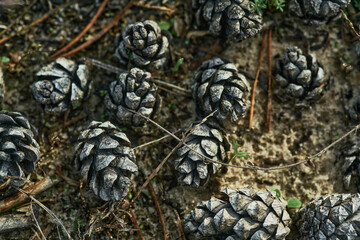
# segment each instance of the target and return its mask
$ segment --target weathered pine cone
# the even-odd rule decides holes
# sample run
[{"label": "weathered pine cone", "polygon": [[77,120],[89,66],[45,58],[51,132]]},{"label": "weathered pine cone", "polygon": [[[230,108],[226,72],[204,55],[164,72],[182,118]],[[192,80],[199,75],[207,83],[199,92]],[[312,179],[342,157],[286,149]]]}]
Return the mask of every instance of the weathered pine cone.
[{"label": "weathered pine cone", "polygon": [[301,235],[300,240],[326,240],[359,239],[360,233],[360,213],[359,209],[360,203],[360,194],[340,194],[326,195],[311,202],[299,211],[295,217],[294,222],[299,230]]},{"label": "weathered pine cone", "polygon": [[342,169],[344,172],[343,181],[345,189],[349,189],[350,184],[353,173],[357,176],[357,188],[359,193],[360,191],[360,139],[358,139],[353,143],[351,144],[349,148],[348,148],[343,152],[341,157],[345,160],[343,164]]},{"label": "weathered pine cone", "polygon": [[151,72],[160,69],[166,65],[168,59],[169,51],[169,41],[167,37],[162,33],[160,28],[156,22],[149,20],[142,22],[138,22],[134,24],[128,24],[122,31],[122,39],[119,45],[116,50],[115,55],[119,60],[121,64],[127,66],[129,62],[133,65],[140,68],[145,69]]},{"label": "weathered pine cone", "polygon": [[290,0],[289,7],[290,12],[299,18],[303,19],[306,24],[319,25],[326,24],[340,17],[341,16],[340,9],[342,8],[346,8],[350,1],[351,0]]},{"label": "weathered pine cone", "polygon": [[243,117],[245,115],[249,101],[248,99],[250,87],[244,75],[239,73],[235,65],[229,61],[218,58],[215,58],[210,60],[203,62],[201,66],[197,69],[192,80],[192,84],[191,88],[196,102],[196,109],[197,113],[200,117],[204,117],[216,110],[214,116],[218,119],[221,124],[229,120],[233,123],[238,121],[239,117]]},{"label": "weathered pine cone", "polygon": [[4,183],[8,177],[11,177],[11,184],[19,187],[25,184],[25,172],[31,172],[35,170],[36,164],[40,157],[40,152],[38,142],[33,138],[38,134],[36,130],[23,115],[17,112],[12,112],[0,111],[0,180],[0,184]]},{"label": "weathered pine cone", "polygon": [[290,46],[287,50],[283,58],[278,60],[276,64],[277,72],[275,79],[280,88],[274,93],[281,99],[285,101],[290,100],[301,101],[305,100],[310,102],[318,100],[323,94],[326,81],[324,70],[321,64],[314,55],[304,55],[300,49],[295,46]]},{"label": "weathered pine cone", "polygon": [[348,110],[348,113],[351,120],[357,123],[360,122],[360,87],[359,87],[354,91],[356,91],[353,97],[349,102],[349,105],[347,106]]},{"label": "weathered pine cone", "polygon": [[138,127],[143,125],[146,123],[146,119],[128,110],[132,110],[148,118],[153,118],[159,108],[161,101],[161,97],[157,93],[157,86],[149,81],[151,74],[140,69],[136,68],[133,68],[129,71],[121,73],[119,79],[110,83],[108,93],[105,97],[104,100],[106,108],[113,114],[118,122],[125,125]]},{"label": "weathered pine cone", "polygon": [[89,71],[85,64],[78,64],[73,61],[63,58],[59,58],[54,62],[42,68],[36,75],[38,81],[31,85],[31,88],[35,99],[45,106],[45,111],[50,112],[57,113],[66,111],[70,107],[77,108],[88,95],[90,90]]},{"label": "weathered pine cone", "polygon": [[80,170],[85,182],[90,181],[90,186],[95,194],[105,201],[114,200],[120,200],[126,196],[128,192],[128,185],[131,183],[130,176],[138,171],[138,167],[135,163],[135,154],[130,146],[130,142],[125,133],[122,132],[108,121],[103,123],[92,120],[87,129],[80,134],[75,150],[75,167]]},{"label": "weathered pine cone", "polygon": [[[204,157],[195,153],[194,150],[215,161],[222,162],[226,162],[227,158],[226,153],[229,149],[230,145],[225,134],[218,125],[208,119],[206,122],[195,128],[195,129],[190,136],[186,138],[185,143],[193,149],[192,151],[185,145],[181,146],[177,151],[177,157],[175,161],[175,168],[180,174],[179,179],[178,180],[184,184],[196,187],[205,185],[208,181],[211,175],[214,175],[221,166],[220,164],[207,161]],[[193,126],[200,123],[199,122],[195,122]]]},{"label": "weathered pine cone", "polygon": [[249,187],[237,190],[227,188],[221,192],[225,195],[220,199],[213,196],[209,201],[205,201],[200,204],[188,215],[184,217],[186,222],[183,229],[194,239],[232,240],[262,240],[271,239],[282,240],[289,234],[290,230],[288,226],[290,222],[290,217],[286,210],[287,203],[285,200],[276,197],[274,192],[267,190],[260,190],[256,192]]},{"label": "weathered pine cone", "polygon": [[5,92],[5,85],[3,75],[2,69],[0,67],[0,107],[4,98]]},{"label": "weathered pine cone", "polygon": [[193,0],[193,7],[196,12],[196,22],[199,27],[205,26],[208,27],[210,32],[214,35],[231,39],[237,41],[241,41],[249,37],[253,37],[262,29],[262,17],[253,10],[249,0],[225,0],[221,1],[215,0]]}]

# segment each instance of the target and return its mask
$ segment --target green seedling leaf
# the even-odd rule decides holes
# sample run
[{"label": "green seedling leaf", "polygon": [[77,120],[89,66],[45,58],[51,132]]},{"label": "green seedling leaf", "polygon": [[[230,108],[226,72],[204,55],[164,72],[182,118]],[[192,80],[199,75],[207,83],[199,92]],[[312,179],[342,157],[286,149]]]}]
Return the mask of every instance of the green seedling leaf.
[{"label": "green seedling leaf", "polygon": [[234,157],[241,158],[239,157],[249,158],[250,156],[248,152],[240,152],[238,151],[239,147],[237,140],[233,140],[234,156]]},{"label": "green seedling leaf", "polygon": [[177,62],[173,70],[175,72],[177,72],[181,64],[183,63],[184,59],[185,58],[180,58]]},{"label": "green seedling leaf", "polygon": [[2,63],[6,63],[10,62],[10,59],[8,57],[4,56],[2,56],[1,61]]},{"label": "green seedling leaf", "polygon": [[287,201],[288,204],[287,205],[288,208],[300,208],[302,204],[300,200],[297,198],[289,198]]},{"label": "green seedling leaf", "polygon": [[171,27],[171,22],[165,21],[160,21],[158,24],[161,30],[169,30]]},{"label": "green seedling leaf", "polygon": [[270,187],[269,190],[277,192],[276,193],[276,197],[281,198],[282,196],[281,192],[280,191],[280,190],[275,187]]}]

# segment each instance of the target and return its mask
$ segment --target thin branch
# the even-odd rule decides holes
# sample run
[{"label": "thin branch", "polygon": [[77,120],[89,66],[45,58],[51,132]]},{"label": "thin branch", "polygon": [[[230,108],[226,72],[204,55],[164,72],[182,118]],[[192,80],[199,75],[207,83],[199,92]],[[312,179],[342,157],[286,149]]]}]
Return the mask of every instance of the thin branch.
[{"label": "thin branch", "polygon": [[63,230],[66,234],[68,238],[68,239],[72,239],[72,238],[67,230],[60,219],[48,208],[43,204],[35,198],[29,193],[21,189],[22,188],[15,187],[17,190],[26,195],[37,204],[46,211],[49,215],[53,217],[58,224],[59,225],[63,228]]},{"label": "thin branch", "polygon": [[78,36],[77,36],[68,44],[49,57],[52,58],[53,58],[57,56],[68,49],[74,44],[80,40],[90,29],[95,23],[98,18],[101,14],[109,1],[110,0],[104,0],[100,7],[89,23]]},{"label": "thin branch", "polygon": [[[130,111],[142,117],[170,135],[180,143],[165,157],[165,158],[154,171],[146,181],[143,185],[138,193],[131,203],[133,203],[143,189],[157,173],[173,152],[182,145],[187,147],[196,154],[206,159],[206,162],[209,162],[235,168],[262,171],[271,171],[287,169],[307,163],[309,163],[313,160],[319,157],[329,149],[349,135],[353,132],[357,131],[360,126],[359,124],[352,128],[352,129],[337,140],[333,142],[322,150],[314,155],[308,157],[304,160],[296,163],[275,167],[269,167],[269,168],[253,166],[246,166],[248,165],[242,166],[229,164],[214,160],[195,150],[184,142],[187,136],[191,134],[191,132],[195,130],[195,128],[203,123],[206,117],[202,122],[195,126],[190,133],[186,135],[183,139],[180,139],[176,136],[152,120],[132,110],[128,109]],[[212,112],[207,118],[211,115],[216,112]]]},{"label": "thin branch", "polygon": [[17,22],[27,13],[29,12],[29,11],[32,7],[37,1],[38,0],[35,0],[31,2],[29,6],[25,9],[21,15],[17,17],[17,19],[11,23],[4,29],[0,32],[0,36],[1,36],[5,33]]},{"label": "thin branch", "polygon": [[264,38],[262,42],[261,50],[259,59],[258,64],[256,75],[253,86],[252,90],[251,103],[250,110],[249,125],[249,129],[251,129],[253,120],[254,109],[255,103],[256,89],[260,72],[260,70],[264,54],[265,46],[268,34],[268,32],[265,32]]},{"label": "thin branch", "polygon": [[[20,33],[24,34],[27,30],[36,25],[42,22],[48,18],[52,13],[57,12],[62,8],[63,8],[69,5],[70,4],[69,2],[55,8],[51,10],[47,13],[24,28]],[[6,42],[16,36],[18,32],[15,32],[9,36],[5,37],[0,40],[0,44],[2,44]]]},{"label": "thin branch", "polygon": [[130,204],[126,201],[125,200],[124,206],[125,208],[130,208],[128,210],[129,212],[130,218],[132,222],[134,227],[137,231],[136,231],[140,240],[144,240],[144,239],[141,232],[140,228],[138,224],[134,213],[131,208],[128,207],[130,207]]},{"label": "thin branch", "polygon": [[138,0],[130,0],[126,6],[113,18],[109,24],[98,33],[89,40],[76,48],[58,57],[67,57],[91,45],[96,41],[99,39],[113,27],[123,16],[127,10],[133,6],[133,4]]},{"label": "thin branch", "polygon": [[[161,141],[165,139],[170,137],[170,135],[166,135],[162,137],[151,141],[135,147],[133,147],[133,150],[147,146]],[[175,133],[174,131],[174,134],[180,131],[178,129]]]},{"label": "thin branch", "polygon": [[30,202],[30,208],[31,214],[35,222],[37,227],[41,234],[44,240],[46,240],[46,237],[43,232],[37,220],[33,210],[32,203],[32,199]]},{"label": "thin branch", "polygon": [[[115,66],[108,64],[106,64],[98,60],[89,58],[83,58],[87,63],[106,70],[117,74],[123,73],[126,69],[119,68]],[[177,91],[183,93],[187,96],[191,96],[191,91],[180,87],[170,83],[155,79],[150,78],[149,81],[157,84],[160,85],[168,87]]]},{"label": "thin branch", "polygon": [[159,202],[155,192],[151,184],[150,182],[148,185],[149,192],[152,197],[155,205],[155,207],[159,216],[159,219],[162,226],[163,236],[164,236],[164,240],[167,240],[167,236],[166,229],[163,216]]},{"label": "thin branch", "polygon": [[271,98],[271,91],[272,65],[272,54],[271,41],[272,31],[271,27],[268,31],[268,84],[267,103],[267,109],[266,113],[267,127],[267,132],[270,132],[271,128],[271,103],[272,105]]},{"label": "thin branch", "polygon": [[360,34],[356,31],[353,25],[353,24],[341,8],[340,10],[341,12],[344,18],[345,18],[353,32],[357,35],[356,36],[360,38]]}]

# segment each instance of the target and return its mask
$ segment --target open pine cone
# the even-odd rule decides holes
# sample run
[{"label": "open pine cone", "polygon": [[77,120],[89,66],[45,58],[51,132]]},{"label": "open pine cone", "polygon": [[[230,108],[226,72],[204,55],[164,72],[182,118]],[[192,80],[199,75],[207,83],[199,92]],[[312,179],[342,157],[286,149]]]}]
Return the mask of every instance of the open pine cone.
[{"label": "open pine cone", "polygon": [[197,69],[192,80],[192,84],[191,88],[196,102],[196,110],[198,115],[202,118],[216,110],[214,117],[217,118],[222,125],[226,125],[225,122],[229,121],[232,123],[238,122],[239,118],[245,115],[249,101],[248,97],[249,95],[250,87],[244,75],[239,73],[235,65],[229,61],[217,58],[206,61]]},{"label": "open pine cone", "polygon": [[42,104],[45,105],[45,111],[57,113],[66,111],[70,107],[77,108],[88,95],[90,90],[89,71],[85,64],[78,64],[70,60],[63,58],[58,58],[56,61],[42,68],[35,76],[40,80],[31,85],[31,88],[35,99]]},{"label": "open pine cone", "polygon": [[[230,145],[225,134],[220,127],[210,120],[208,120],[196,128],[188,138],[186,138],[185,143],[198,152],[215,161],[225,162],[227,158],[226,153],[229,149]],[[190,150],[187,146],[183,145],[178,149],[177,154],[178,155],[175,161],[175,168],[180,174],[179,181],[187,185],[195,186],[196,187],[205,185],[208,181],[211,175],[217,172],[217,170],[221,167],[220,164],[207,161],[204,157],[197,154],[192,150]],[[192,125],[194,126],[200,122],[196,122]]]},{"label": "open pine cone", "polygon": [[350,1],[351,0],[290,0],[289,7],[290,12],[299,18],[303,19],[306,24],[319,25],[326,24],[340,17],[341,16],[340,9],[342,8],[346,8]]},{"label": "open pine cone", "polygon": [[137,127],[142,126],[146,123],[146,119],[129,111],[132,110],[148,118],[153,118],[159,108],[161,101],[161,97],[157,93],[157,86],[149,81],[151,74],[140,69],[136,68],[132,68],[130,71],[121,73],[118,80],[110,83],[108,92],[104,100],[106,108],[112,113],[120,124]]},{"label": "open pine cone", "polygon": [[234,240],[267,240],[265,239],[283,240],[289,234],[290,230],[288,226],[290,222],[290,217],[286,210],[287,203],[285,200],[276,197],[274,192],[267,190],[260,190],[256,192],[249,187],[237,190],[227,188],[221,192],[225,195],[221,199],[213,197],[208,201],[201,202],[189,215],[184,216],[186,222],[183,229],[192,237],[189,239]]},{"label": "open pine cone", "polygon": [[249,37],[253,37],[262,29],[262,17],[253,10],[253,8],[248,0],[225,0],[221,1],[215,0],[193,0],[193,7],[196,12],[196,19],[197,25],[201,27],[206,26],[209,30],[214,35],[231,39],[237,41],[241,41]]},{"label": "open pine cone", "polygon": [[90,186],[96,195],[105,201],[114,200],[120,200],[126,196],[128,192],[128,185],[131,183],[130,176],[138,171],[138,167],[135,163],[135,154],[130,146],[130,142],[125,133],[122,132],[116,127],[108,121],[104,123],[93,121],[88,125],[90,126],[80,134],[75,150],[75,164],[76,168],[81,170],[81,174],[86,182],[90,179]]},{"label": "open pine cone", "polygon": [[119,59],[121,64],[127,66],[129,62],[135,66],[140,68],[145,69],[151,72],[160,69],[166,65],[169,56],[169,41],[167,37],[162,33],[160,28],[156,22],[149,20],[142,22],[138,22],[134,24],[128,24],[122,31],[122,39],[119,45],[116,50],[115,55]]},{"label": "open pine cone", "polygon": [[285,101],[289,100],[300,101],[306,100],[310,102],[318,100],[323,95],[324,89],[324,85],[327,81],[324,70],[320,62],[316,60],[315,55],[305,55],[297,46],[290,46],[287,50],[282,59],[279,59],[276,64],[277,68],[277,73],[275,79],[279,87],[275,93],[281,99]]},{"label": "open pine cone", "polygon": [[360,193],[355,194],[340,194],[326,195],[311,202],[297,212],[294,222],[301,235],[300,240],[323,240],[327,239],[331,240],[352,239],[359,239],[360,235]]},{"label": "open pine cone", "polygon": [[39,145],[35,139],[37,132],[36,130],[23,115],[17,112],[12,112],[0,111],[0,185],[6,181],[7,177],[11,177],[11,184],[18,186],[24,185],[25,181],[25,172],[31,172],[35,170],[36,164],[40,157]]}]

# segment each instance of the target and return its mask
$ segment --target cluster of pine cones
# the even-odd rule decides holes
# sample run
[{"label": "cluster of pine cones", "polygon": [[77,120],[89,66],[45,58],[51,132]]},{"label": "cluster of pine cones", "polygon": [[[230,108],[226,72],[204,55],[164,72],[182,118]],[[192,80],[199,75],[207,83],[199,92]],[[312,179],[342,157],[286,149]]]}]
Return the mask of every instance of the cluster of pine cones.
[{"label": "cluster of pine cones", "polygon": [[[99,122],[94,120],[79,135],[74,154],[75,166],[81,173],[84,182],[89,185],[93,192],[104,201],[121,200],[127,195],[132,176],[138,172],[135,154],[128,136],[117,127],[123,125],[135,128],[141,128],[147,124],[147,120],[155,118],[161,106],[162,101],[151,74],[168,66],[171,40],[166,32],[162,31],[157,23],[150,20],[127,25],[122,31],[121,39],[115,53],[121,65],[129,69],[120,74],[117,80],[110,83],[104,99],[104,104],[113,121]],[[178,150],[174,162],[180,183],[196,187],[204,186],[228,159],[227,153],[231,147],[226,135],[227,130],[245,116],[249,105],[250,86],[245,76],[239,72],[234,63],[224,58],[213,58],[202,63],[192,76],[191,89],[196,106],[196,118],[182,145]],[[228,188],[222,191],[221,197],[213,197],[209,200],[201,203],[184,218],[185,222],[184,229],[194,239],[222,239],[231,240],[250,239],[254,240],[267,239],[284,239],[290,232],[291,220],[286,208],[286,201],[276,196],[272,190],[256,190],[249,187],[235,190]],[[299,229],[302,239],[357,239],[360,235],[360,194],[335,194],[325,196],[313,201],[298,212],[293,224]],[[36,75],[37,81],[30,86],[34,97],[43,107],[46,113],[56,115],[79,107],[84,104],[91,93],[92,83],[88,68],[85,64],[63,58],[59,59],[42,68]],[[39,145],[36,140],[36,130],[21,113],[0,111],[0,184],[8,183],[14,186],[23,186],[26,181],[26,173],[34,171],[40,156]],[[247,0],[192,0],[197,28],[209,30],[212,35],[234,41],[243,41],[258,34],[262,27],[262,14],[253,10],[251,3]],[[311,54],[305,54],[297,46],[290,46],[276,64],[276,82],[278,86],[276,93],[280,100],[294,102],[314,102],[322,96],[328,80],[323,65]],[[289,0],[289,9],[294,15],[315,26],[328,23],[338,18],[340,14],[340,8],[348,4],[350,0]],[[360,177],[360,139],[345,153],[344,182],[348,188],[353,171]],[[360,95],[355,96],[349,109],[350,118],[359,122],[360,110]],[[5,90],[2,73],[0,70],[0,104],[3,98]]]}]

